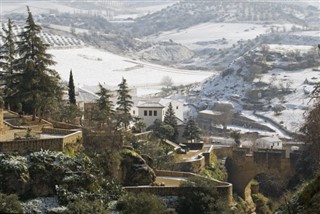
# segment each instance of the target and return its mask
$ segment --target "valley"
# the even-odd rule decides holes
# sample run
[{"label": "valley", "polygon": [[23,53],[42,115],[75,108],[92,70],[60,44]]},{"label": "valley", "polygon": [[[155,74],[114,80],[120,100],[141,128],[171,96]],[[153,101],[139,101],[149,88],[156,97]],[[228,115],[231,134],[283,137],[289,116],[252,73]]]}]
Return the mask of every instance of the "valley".
[{"label": "valley", "polygon": [[[24,199],[24,210],[46,212],[48,203],[54,209],[62,204],[63,210],[55,213],[68,213],[71,209],[100,208],[116,213],[130,200],[145,198],[135,196],[139,191],[161,195],[164,206],[174,213],[195,213],[184,209],[187,195],[200,187],[205,189],[214,184],[218,192],[212,198],[222,195],[224,200],[211,202],[226,213],[265,213],[290,214],[290,208],[308,207],[303,199],[295,200],[294,190],[307,179],[315,178],[308,185],[318,185],[319,171],[318,122],[317,118],[320,72],[320,5],[312,1],[243,1],[239,2],[215,0],[211,1],[132,1],[51,1],[1,1],[0,81],[1,85],[0,116],[0,178],[9,177],[0,186],[0,192],[17,194]],[[41,26],[39,37],[47,52],[41,59],[29,58],[10,67],[20,72],[8,72],[6,53],[9,32],[8,19],[12,21],[13,42],[21,49],[14,55],[27,58],[21,48],[26,30],[26,5],[30,8],[35,22]],[[31,64],[38,61],[46,63],[46,57],[52,57],[54,62],[48,62],[48,73],[54,71],[56,80],[52,83],[39,74],[33,74],[26,79],[21,91],[12,89],[22,80],[24,72],[30,72],[39,68]],[[305,189],[298,194],[309,194],[313,202],[319,193],[313,189],[306,193]],[[10,179],[17,181],[21,191],[11,183]],[[56,170],[59,175],[56,180],[50,178]],[[55,90],[44,90],[57,83]],[[199,199],[200,206],[207,204]],[[11,168],[20,173],[12,174]],[[30,198],[40,205],[33,205]],[[38,173],[45,179],[36,178]],[[123,107],[125,100],[130,104]],[[91,197],[89,204],[84,200]]]}]

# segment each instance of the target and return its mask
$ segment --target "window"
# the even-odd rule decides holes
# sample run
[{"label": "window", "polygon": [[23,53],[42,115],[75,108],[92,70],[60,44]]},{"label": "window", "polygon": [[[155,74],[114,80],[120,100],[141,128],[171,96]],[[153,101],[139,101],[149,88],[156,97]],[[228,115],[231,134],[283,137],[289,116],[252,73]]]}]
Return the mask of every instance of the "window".
[{"label": "window", "polygon": [[152,116],[152,110],[149,110],[149,116]]},{"label": "window", "polygon": [[135,110],[133,110],[133,115],[135,115]]},{"label": "window", "polygon": [[144,110],[144,116],[147,116],[147,110]]},{"label": "window", "polygon": [[157,111],[154,111],[154,116],[157,116]]},{"label": "window", "polygon": [[176,105],[176,109],[179,109],[178,105],[177,107]]}]

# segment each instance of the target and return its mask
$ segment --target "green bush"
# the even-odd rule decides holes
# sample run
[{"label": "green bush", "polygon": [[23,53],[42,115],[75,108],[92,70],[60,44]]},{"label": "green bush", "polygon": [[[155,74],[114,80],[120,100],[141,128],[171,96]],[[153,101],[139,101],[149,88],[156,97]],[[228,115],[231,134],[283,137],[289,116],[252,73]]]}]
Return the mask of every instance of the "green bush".
[{"label": "green bush", "polygon": [[116,208],[123,214],[166,214],[175,213],[175,212],[167,208],[165,204],[159,198],[154,195],[145,193],[141,193],[137,194],[129,193],[121,198],[118,202]]},{"label": "green bush", "polygon": [[78,199],[80,200],[77,200],[68,204],[66,214],[95,214],[97,213],[102,214],[106,214],[108,213],[107,208],[100,200],[90,201],[82,199]]},{"label": "green bush", "polygon": [[23,211],[23,210],[17,195],[8,195],[0,193],[0,213],[22,213]]},{"label": "green bush", "polygon": [[286,214],[295,213],[312,214],[319,213],[320,207],[320,202],[319,204],[320,196],[320,175],[318,175],[315,179],[308,183],[307,182],[302,185],[293,195],[289,201],[286,200],[282,205],[278,208],[277,213]]},{"label": "green bush", "polygon": [[253,194],[252,197],[253,200],[256,205],[256,212],[260,214],[270,214],[272,213],[271,208],[271,204],[270,200],[263,195],[259,193],[260,194]]},{"label": "green bush", "polygon": [[228,212],[228,205],[223,203],[219,198],[220,197],[217,191],[214,183],[208,179],[197,177],[192,177],[186,182],[180,186],[193,188],[188,191],[186,191],[184,195],[178,198],[178,205],[177,212],[183,214],[189,214],[200,213],[204,214],[219,213],[224,213]]}]

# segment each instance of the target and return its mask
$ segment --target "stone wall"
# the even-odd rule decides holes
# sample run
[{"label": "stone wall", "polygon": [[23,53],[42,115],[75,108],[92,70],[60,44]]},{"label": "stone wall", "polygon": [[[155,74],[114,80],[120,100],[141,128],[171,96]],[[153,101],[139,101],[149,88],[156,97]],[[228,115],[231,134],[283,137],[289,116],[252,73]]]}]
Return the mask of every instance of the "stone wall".
[{"label": "stone wall", "polygon": [[63,137],[63,144],[65,145],[70,144],[77,143],[81,142],[82,138],[83,138],[82,131],[78,131],[74,132],[70,134]]},{"label": "stone wall", "polygon": [[233,151],[233,147],[231,146],[224,146],[222,147],[214,148],[214,151],[218,159],[221,159],[227,157],[232,157]]},{"label": "stone wall", "polygon": [[186,172],[200,173],[204,170],[205,166],[205,158],[203,155],[199,155],[197,158],[197,159],[181,162],[175,163],[173,166],[173,170],[181,171]]},{"label": "stone wall", "polygon": [[42,128],[42,133],[52,134],[63,135],[67,135],[71,134],[75,132],[75,130],[66,129],[50,128]]},{"label": "stone wall", "polygon": [[210,147],[208,147],[206,151],[204,151],[202,155],[204,156],[205,160],[205,164],[206,166],[210,166],[211,164],[211,158],[214,152],[214,149],[212,144]]},{"label": "stone wall", "polygon": [[261,173],[269,174],[274,175],[278,175],[284,178],[289,180],[289,178],[293,176],[295,170],[293,162],[297,159],[297,156],[293,156],[291,159],[285,157],[286,150],[259,150],[252,153],[248,153],[245,149],[238,149],[233,151],[233,155],[231,159],[228,159],[228,179],[233,185],[236,192],[247,200],[251,198],[249,192],[249,184],[252,179],[257,175]]},{"label": "stone wall", "polygon": [[65,145],[78,143],[81,141],[82,137],[82,131],[74,131],[72,133],[59,138],[41,139],[26,139],[0,142],[0,151],[5,153],[16,152],[20,153],[21,154],[25,154],[37,151],[43,150],[60,151],[64,151]]},{"label": "stone wall", "polygon": [[203,143],[182,143],[184,144],[191,150],[201,150],[203,147]]},{"label": "stone wall", "polygon": [[3,110],[0,106],[0,136],[2,134],[3,130],[3,125],[4,127],[3,120]]},{"label": "stone wall", "polygon": [[139,140],[146,140],[150,139],[150,138],[152,135],[153,131],[148,131],[140,133],[135,133],[134,136]]},{"label": "stone wall", "polygon": [[18,140],[12,141],[0,142],[0,151],[5,153],[16,152],[20,153],[21,154],[25,154],[37,151],[40,151],[41,149],[46,150],[59,151],[63,151],[64,146],[63,139],[64,138],[57,138],[55,139],[44,139],[24,140]]},{"label": "stone wall", "polygon": [[[193,187],[177,187],[155,186],[137,186],[135,187],[125,187],[126,191],[137,193],[141,192],[145,192],[154,194],[162,196],[176,196],[183,195],[188,191],[192,191]],[[222,199],[230,205],[234,204],[232,186],[232,184],[227,182],[223,182],[218,180],[213,179],[209,179],[213,182],[214,182],[220,195]],[[204,179],[208,179],[208,178],[203,177],[193,173],[182,172],[174,171],[160,170],[156,170],[156,175],[159,176],[180,177],[186,177],[184,178],[193,177],[201,177]]]},{"label": "stone wall", "polygon": [[49,122],[52,123],[54,128],[61,129],[78,129],[83,128],[79,125],[75,125],[61,122],[53,121],[50,120]]}]

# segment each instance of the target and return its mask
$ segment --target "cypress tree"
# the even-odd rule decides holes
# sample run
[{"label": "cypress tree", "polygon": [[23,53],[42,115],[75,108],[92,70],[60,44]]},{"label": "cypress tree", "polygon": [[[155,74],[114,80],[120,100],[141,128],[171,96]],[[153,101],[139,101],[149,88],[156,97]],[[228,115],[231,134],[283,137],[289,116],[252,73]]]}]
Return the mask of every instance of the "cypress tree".
[{"label": "cypress tree", "polygon": [[100,125],[103,127],[105,123],[105,122],[110,121],[112,116],[113,116],[114,111],[113,110],[113,104],[111,100],[109,99],[111,98],[110,91],[102,86],[103,85],[99,84],[99,88],[100,88],[99,92],[95,93],[99,96],[99,99],[97,101],[98,106],[98,110],[96,113],[95,119],[99,121],[100,121]]},{"label": "cypress tree", "polygon": [[169,138],[169,140],[174,141],[176,141],[179,135],[177,122],[174,110],[173,109],[171,102],[170,101],[167,111],[165,113],[164,119],[164,123],[171,126],[174,130],[174,131],[173,135]]},{"label": "cypress tree", "polygon": [[[15,87],[11,95],[12,96],[18,99],[25,105],[30,106],[31,111],[33,116],[32,119],[35,120],[37,110],[42,111],[51,105],[61,94],[61,88],[59,84],[60,77],[57,72],[49,67],[55,64],[51,55],[46,52],[48,45],[43,43],[40,37],[41,27],[34,22],[33,17],[28,7],[27,6],[28,15],[24,29],[24,30],[19,36],[20,40],[18,43],[18,47],[17,51],[19,55],[17,62],[18,73],[14,75]],[[40,115],[43,113],[39,111]]]},{"label": "cypress tree", "polygon": [[183,133],[183,137],[184,137],[192,142],[193,140],[200,139],[200,134],[201,132],[195,121],[193,119],[189,119],[187,123]]},{"label": "cypress tree", "polygon": [[126,129],[132,119],[132,117],[130,113],[130,111],[133,105],[132,98],[130,94],[129,93],[129,89],[127,84],[126,79],[122,78],[122,82],[118,85],[119,87],[119,89],[117,91],[118,95],[117,102],[117,107],[116,109],[119,116],[120,121],[119,122],[123,124],[125,128]]},{"label": "cypress tree", "polygon": [[73,77],[72,70],[70,70],[69,78],[68,89],[69,100],[70,104],[76,105],[75,90],[74,82]]}]

